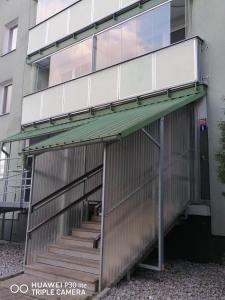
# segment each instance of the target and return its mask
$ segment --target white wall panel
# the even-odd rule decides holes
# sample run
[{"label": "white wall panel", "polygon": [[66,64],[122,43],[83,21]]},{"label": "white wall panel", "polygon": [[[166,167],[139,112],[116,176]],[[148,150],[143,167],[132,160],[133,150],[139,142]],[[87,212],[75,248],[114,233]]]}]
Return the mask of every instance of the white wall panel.
[{"label": "white wall panel", "polygon": [[[200,80],[198,72],[198,38],[185,41],[129,61],[94,73],[62,84],[28,96],[24,98],[22,122],[24,124],[66,113],[72,112],[91,107],[113,102],[127,98],[177,86]],[[40,115],[40,108],[42,113]]]},{"label": "white wall panel", "polygon": [[49,26],[48,31],[47,38],[46,36],[47,42],[47,44],[54,42],[59,39],[63,36],[66,36],[68,33],[67,26],[68,14],[68,10],[66,10],[59,14],[57,17],[49,19],[48,26]]},{"label": "white wall panel", "polygon": [[93,21],[95,21],[105,17],[113,12],[115,12],[119,10],[120,8],[120,0],[103,0],[105,1],[99,0],[95,0],[94,3],[94,8]]},{"label": "white wall panel", "polygon": [[35,27],[30,31],[29,32],[29,37],[28,50],[28,54],[33,52],[45,46],[46,42],[47,26],[48,26],[47,22],[45,22],[40,25]]},{"label": "white wall panel", "polygon": [[59,86],[54,87],[47,90],[46,89],[43,95],[43,101],[41,111],[41,118],[43,119],[62,114],[63,98],[63,85],[59,85]]},{"label": "white wall panel", "polygon": [[152,66],[152,56],[150,55],[148,56],[144,56],[136,60],[133,60],[128,62],[121,65],[121,76],[120,95],[120,99],[122,99],[134,96],[135,96],[152,91],[152,78],[151,74]]},{"label": "white wall panel", "polygon": [[156,72],[155,74],[156,78],[155,83],[156,81],[156,88],[157,90],[165,88],[176,85],[180,85],[184,83],[192,82],[197,79],[197,74],[196,70],[197,66],[195,63],[195,58],[197,54],[197,50],[194,44],[194,40],[190,40],[186,42],[178,44],[172,47],[167,48],[163,50],[156,52]]},{"label": "white wall panel", "polygon": [[39,120],[41,116],[40,117],[41,105],[42,93],[36,93],[29,97],[24,98],[23,102],[22,113],[22,124],[24,124],[32,122],[35,120]]},{"label": "white wall panel", "polygon": [[88,76],[87,76],[74,81],[68,82],[68,83],[64,85],[64,99],[65,99],[63,107],[63,111],[64,113],[68,113],[86,108],[88,105],[89,96],[88,89]]},{"label": "white wall panel", "polygon": [[92,0],[81,0],[83,1],[79,2],[70,8],[70,14],[69,29],[69,33],[72,33],[90,24],[92,21],[91,16],[92,18]]},{"label": "white wall panel", "polygon": [[94,106],[106,103],[109,103],[118,100],[118,67],[114,67],[112,68],[106,69],[105,71],[99,72],[96,73],[91,76],[91,91],[90,96],[91,94],[90,100],[91,98],[91,106]]},{"label": "white wall panel", "polygon": [[124,0],[120,1],[122,2],[122,7],[125,7],[130,5],[138,1],[136,0]]}]

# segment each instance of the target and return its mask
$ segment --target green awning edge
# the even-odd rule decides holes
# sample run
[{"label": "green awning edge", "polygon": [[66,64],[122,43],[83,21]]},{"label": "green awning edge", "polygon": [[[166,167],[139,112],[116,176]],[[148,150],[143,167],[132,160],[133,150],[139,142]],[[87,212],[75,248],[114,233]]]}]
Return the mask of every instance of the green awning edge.
[{"label": "green awning edge", "polygon": [[[108,107],[96,110],[93,115],[92,111],[88,112],[84,112],[79,114],[69,114],[66,116],[53,118],[48,121],[45,121],[41,123],[33,123],[33,126],[24,127],[22,131],[18,133],[8,137],[0,141],[2,144],[39,137],[47,135],[61,133],[91,121],[96,117],[105,115],[137,107],[140,105],[135,101],[131,101],[129,102],[123,102],[114,106],[112,111],[112,108],[108,106]],[[168,99],[168,93],[165,91],[159,94],[154,94],[140,97],[142,105],[148,105],[151,103],[156,103],[170,99],[181,97],[192,94],[197,91],[198,92],[207,87],[203,85],[196,85],[194,88],[193,86],[183,89],[171,90]]]},{"label": "green awning edge", "polygon": [[[40,143],[38,143],[24,149],[23,153],[30,154],[62,149],[74,146],[78,146],[96,143],[106,142],[118,140],[127,136],[133,133],[164,116],[165,116],[187,105],[192,103],[206,95],[207,88],[203,85],[201,85],[196,88],[192,88],[192,91],[188,90],[184,91],[182,95],[180,94],[176,97],[168,95],[166,100],[154,102],[155,101],[147,102],[143,105],[138,105],[134,108],[119,111],[111,114],[94,117],[91,121],[78,127],[68,130]],[[140,115],[139,120],[137,117],[137,121],[133,120],[139,113]],[[129,121],[131,125],[126,125]]]}]

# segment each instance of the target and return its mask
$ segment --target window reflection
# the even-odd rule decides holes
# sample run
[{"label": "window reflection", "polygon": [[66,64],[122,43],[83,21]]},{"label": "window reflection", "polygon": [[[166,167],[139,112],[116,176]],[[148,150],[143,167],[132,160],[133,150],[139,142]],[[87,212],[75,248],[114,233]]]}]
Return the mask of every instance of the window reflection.
[{"label": "window reflection", "polygon": [[37,15],[37,21],[35,22],[39,23],[43,21],[48,18],[64,9],[69,6],[78,1],[79,0],[38,0]]},{"label": "window reflection", "polygon": [[70,80],[81,76],[91,72],[92,60],[92,40],[90,39],[67,49],[52,56],[50,61],[50,65],[49,84],[50,86]]},{"label": "window reflection", "polygon": [[97,49],[96,66],[97,70],[125,60],[133,58],[166,46],[170,44],[170,4],[168,3],[158,8],[143,14],[140,16],[130,20],[112,29],[106,31],[97,36]]}]

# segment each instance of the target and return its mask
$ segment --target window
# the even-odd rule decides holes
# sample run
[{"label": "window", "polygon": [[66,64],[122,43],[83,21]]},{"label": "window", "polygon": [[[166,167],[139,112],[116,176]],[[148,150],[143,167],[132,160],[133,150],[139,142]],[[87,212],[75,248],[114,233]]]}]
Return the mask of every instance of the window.
[{"label": "window", "polygon": [[84,75],[91,72],[92,68],[92,39],[89,39],[82,42],[64,50],[57,53],[47,58],[42,60],[36,64],[37,68],[37,79],[36,86],[37,90],[50,86],[62,83],[76,78]]},{"label": "window", "polygon": [[18,19],[16,19],[6,25],[5,27],[5,31],[3,47],[3,54],[6,54],[16,49],[17,44],[18,26]]},{"label": "window", "polygon": [[36,23],[39,23],[47,19],[53,15],[57,13],[76,2],[80,0],[38,0],[37,14],[37,18]]},{"label": "window", "polygon": [[9,29],[9,39],[8,48],[8,52],[12,51],[16,49],[17,40],[18,26],[16,26],[14,27]]},{"label": "window", "polygon": [[12,95],[12,83],[7,83],[9,84],[4,84],[0,86],[0,115],[2,115],[6,114],[10,112],[11,99]]},{"label": "window", "polygon": [[4,177],[5,169],[5,162],[6,156],[4,152],[2,151],[0,151],[0,178],[3,178]]}]

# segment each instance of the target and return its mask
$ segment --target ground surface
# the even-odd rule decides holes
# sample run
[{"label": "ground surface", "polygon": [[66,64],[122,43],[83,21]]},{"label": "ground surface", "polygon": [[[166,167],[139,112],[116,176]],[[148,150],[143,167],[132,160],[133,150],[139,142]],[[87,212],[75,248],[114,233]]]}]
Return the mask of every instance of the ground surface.
[{"label": "ground surface", "polygon": [[160,275],[150,271],[139,271],[134,274],[130,282],[122,281],[117,288],[113,288],[110,293],[103,300],[173,300],[225,300],[225,266],[214,264],[202,264],[179,261],[173,261],[166,264],[166,268],[165,272],[160,274]]},{"label": "ground surface", "polygon": [[24,244],[11,243],[3,242],[0,241],[0,279],[3,277],[9,276],[22,271],[23,267],[24,248]]}]

